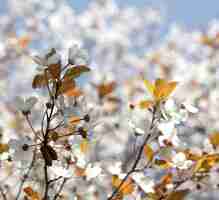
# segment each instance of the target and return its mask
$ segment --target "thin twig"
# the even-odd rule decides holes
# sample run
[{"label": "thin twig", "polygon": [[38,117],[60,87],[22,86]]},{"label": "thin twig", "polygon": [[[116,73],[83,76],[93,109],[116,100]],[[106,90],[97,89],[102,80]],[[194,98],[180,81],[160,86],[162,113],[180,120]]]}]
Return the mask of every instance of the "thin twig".
[{"label": "thin twig", "polygon": [[134,163],[131,168],[126,175],[122,180],[118,187],[115,189],[111,195],[107,200],[112,200],[114,196],[118,193],[125,182],[129,177],[132,173],[134,173],[139,162],[141,158],[144,148],[145,144],[147,144],[147,143],[151,136],[151,130],[153,129],[154,125],[155,118],[156,114],[156,106],[153,111],[153,113],[151,123],[149,128],[149,132],[146,136],[143,143],[140,148],[138,152],[137,156]]},{"label": "thin twig", "polygon": [[53,199],[53,200],[57,200],[57,199],[59,196],[64,187],[64,186],[66,183],[68,179],[66,178],[64,178],[63,181],[60,186],[58,190]]},{"label": "thin twig", "polygon": [[28,168],[28,170],[25,175],[24,175],[19,187],[19,189],[17,194],[15,200],[18,200],[22,191],[23,186],[29,176],[30,173],[34,165],[36,158],[36,147],[33,153],[33,157],[30,165]]},{"label": "thin twig", "polygon": [[30,120],[28,115],[25,115],[25,117],[29,126],[31,129],[36,138],[42,141],[42,140],[39,136],[36,130],[34,129],[32,124]]}]

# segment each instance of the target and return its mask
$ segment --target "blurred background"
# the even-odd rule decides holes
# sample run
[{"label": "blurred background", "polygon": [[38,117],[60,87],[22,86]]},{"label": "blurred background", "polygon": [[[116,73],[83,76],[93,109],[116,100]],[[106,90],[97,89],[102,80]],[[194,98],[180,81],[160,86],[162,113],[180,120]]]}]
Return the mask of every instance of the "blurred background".
[{"label": "blurred background", "polygon": [[[130,102],[134,102],[147,96],[142,83],[142,77],[151,80],[161,77],[166,79],[180,81],[174,96],[180,102],[188,102],[198,108],[199,114],[189,116],[188,122],[183,124],[183,128],[179,131],[186,145],[204,149],[204,138],[208,135],[219,130],[218,116],[219,106],[219,15],[219,5],[218,0],[205,1],[197,0],[188,1],[178,0],[46,0],[0,0],[0,124],[1,130],[4,134],[3,140],[7,142],[11,136],[19,136],[18,132],[23,130],[23,122],[14,105],[14,100],[17,95],[24,97],[32,95],[41,95],[31,87],[33,77],[36,72],[36,65],[33,61],[32,57],[43,53],[47,49],[53,47],[62,55],[63,63],[67,61],[68,48],[76,44],[86,49],[90,57],[90,65],[92,72],[78,81],[79,86],[84,89],[89,100],[98,106],[97,93],[88,83],[97,84],[113,81],[117,84],[114,94],[119,100],[119,106],[110,104],[106,114],[102,118],[110,128],[115,123],[121,123],[121,128],[114,129],[118,137],[123,137],[127,140],[127,126],[121,107],[126,107]],[[112,143],[117,143],[118,152],[122,152],[120,140],[115,138]],[[34,123],[40,123],[36,116]],[[215,195],[217,200],[218,194],[208,193],[210,195]],[[136,118],[142,118],[137,113]],[[107,143],[113,137],[108,137]]]}]

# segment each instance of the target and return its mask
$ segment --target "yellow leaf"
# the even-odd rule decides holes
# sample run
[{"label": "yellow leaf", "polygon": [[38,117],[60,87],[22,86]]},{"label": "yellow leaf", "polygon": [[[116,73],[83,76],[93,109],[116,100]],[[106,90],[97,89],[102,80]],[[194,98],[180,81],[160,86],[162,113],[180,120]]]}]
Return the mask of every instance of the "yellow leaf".
[{"label": "yellow leaf", "polygon": [[210,143],[214,146],[215,149],[219,144],[219,132],[216,132],[212,134],[209,136]]},{"label": "yellow leaf", "polygon": [[153,95],[154,91],[155,88],[153,84],[151,84],[148,80],[144,80],[144,84],[151,95]]},{"label": "yellow leaf", "polygon": [[219,154],[214,154],[210,155],[206,155],[204,156],[199,160],[198,160],[193,170],[193,173],[200,172],[208,172],[215,164],[219,162]]},{"label": "yellow leaf", "polygon": [[89,148],[89,143],[88,139],[84,138],[80,144],[80,148],[81,152],[86,153],[88,152]]},{"label": "yellow leaf", "polygon": [[140,101],[139,106],[141,109],[146,109],[153,105],[153,101],[147,100],[142,100],[144,101]]},{"label": "yellow leaf", "polygon": [[0,154],[8,151],[9,149],[9,145],[8,144],[4,144],[0,143]]},{"label": "yellow leaf", "polygon": [[144,153],[147,158],[149,162],[153,160],[154,154],[153,150],[149,145],[145,145],[144,148]]},{"label": "yellow leaf", "polygon": [[170,96],[170,95],[174,90],[176,88],[177,82],[169,82],[169,83],[162,79],[157,79],[155,83],[154,97],[156,101],[164,100],[168,97]]},{"label": "yellow leaf", "polygon": [[35,192],[32,188],[28,186],[29,187],[26,187],[23,189],[27,196],[32,200],[42,200],[37,192]]}]

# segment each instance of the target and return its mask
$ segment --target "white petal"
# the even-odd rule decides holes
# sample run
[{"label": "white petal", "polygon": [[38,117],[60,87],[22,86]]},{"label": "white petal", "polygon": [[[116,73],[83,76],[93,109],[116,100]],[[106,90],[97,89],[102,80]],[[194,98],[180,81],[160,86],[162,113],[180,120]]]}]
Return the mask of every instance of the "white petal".
[{"label": "white petal", "polygon": [[37,103],[38,99],[35,97],[30,97],[25,101],[26,109],[28,109],[29,110],[33,108],[33,106]]},{"label": "white petal", "polygon": [[175,128],[175,124],[172,122],[163,122],[158,125],[158,129],[165,135],[169,135],[173,134],[174,128]]},{"label": "white petal", "polygon": [[25,105],[24,99],[19,96],[16,96],[15,99],[14,103],[15,103],[16,108],[20,109],[18,110],[24,110],[22,109],[26,106]]},{"label": "white petal", "polygon": [[190,104],[185,102],[185,103],[182,104],[185,106],[186,110],[187,110],[191,113],[196,114],[194,113],[198,113],[199,110],[197,110],[199,109]]}]

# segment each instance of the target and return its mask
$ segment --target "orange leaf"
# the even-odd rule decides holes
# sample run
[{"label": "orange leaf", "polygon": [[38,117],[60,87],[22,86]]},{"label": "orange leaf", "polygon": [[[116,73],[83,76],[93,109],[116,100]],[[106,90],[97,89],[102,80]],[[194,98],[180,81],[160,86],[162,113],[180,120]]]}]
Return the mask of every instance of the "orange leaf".
[{"label": "orange leaf", "polygon": [[89,148],[89,142],[85,137],[80,144],[80,148],[81,152],[86,153],[88,152]]},{"label": "orange leaf", "polygon": [[61,85],[58,91],[58,94],[65,94],[72,90],[74,90],[76,83],[75,85],[75,81],[67,78],[65,78],[61,83]]},{"label": "orange leaf", "polygon": [[[134,184],[133,182],[129,177],[123,184],[120,189],[119,191],[124,195],[126,195],[131,194],[134,190]],[[122,181],[118,176],[114,175],[112,177],[112,186],[116,188],[118,188],[120,185]]]},{"label": "orange leaf", "polygon": [[83,95],[83,93],[79,88],[75,87],[76,88],[71,88],[73,89],[69,90],[66,92],[65,93],[66,96],[74,97],[78,97],[82,95]]},{"label": "orange leaf", "polygon": [[80,177],[84,177],[86,174],[85,173],[85,169],[75,166],[75,167],[74,171],[76,176]]},{"label": "orange leaf", "polygon": [[28,186],[29,187],[25,187],[23,190],[26,194],[31,200],[42,200],[37,192],[35,192],[32,188]]},{"label": "orange leaf", "polygon": [[73,116],[68,119],[70,120],[68,120],[71,125],[77,125],[81,120],[81,118],[77,116]]},{"label": "orange leaf", "polygon": [[164,175],[161,180],[161,183],[166,185],[171,183],[172,181],[173,175],[171,173],[167,173],[169,174]]},{"label": "orange leaf", "polygon": [[30,37],[26,35],[26,36],[21,37],[18,39],[18,43],[19,47],[22,47],[20,48],[25,49],[28,45],[30,43],[31,39]]},{"label": "orange leaf", "polygon": [[176,88],[177,82],[169,82],[169,83],[162,79],[157,79],[155,83],[154,97],[156,101],[165,100],[174,90]]},{"label": "orange leaf", "polygon": [[102,98],[109,94],[113,92],[116,86],[116,84],[113,80],[112,82],[100,84],[101,85],[95,85],[96,89],[97,87],[97,91],[100,99],[101,98]]},{"label": "orange leaf", "polygon": [[210,143],[213,145],[214,148],[218,148],[216,147],[219,146],[219,132],[216,132],[212,134],[209,136]]},{"label": "orange leaf", "polygon": [[152,106],[153,105],[153,101],[147,100],[142,100],[144,101],[140,101],[139,106],[141,109],[146,109]]}]

